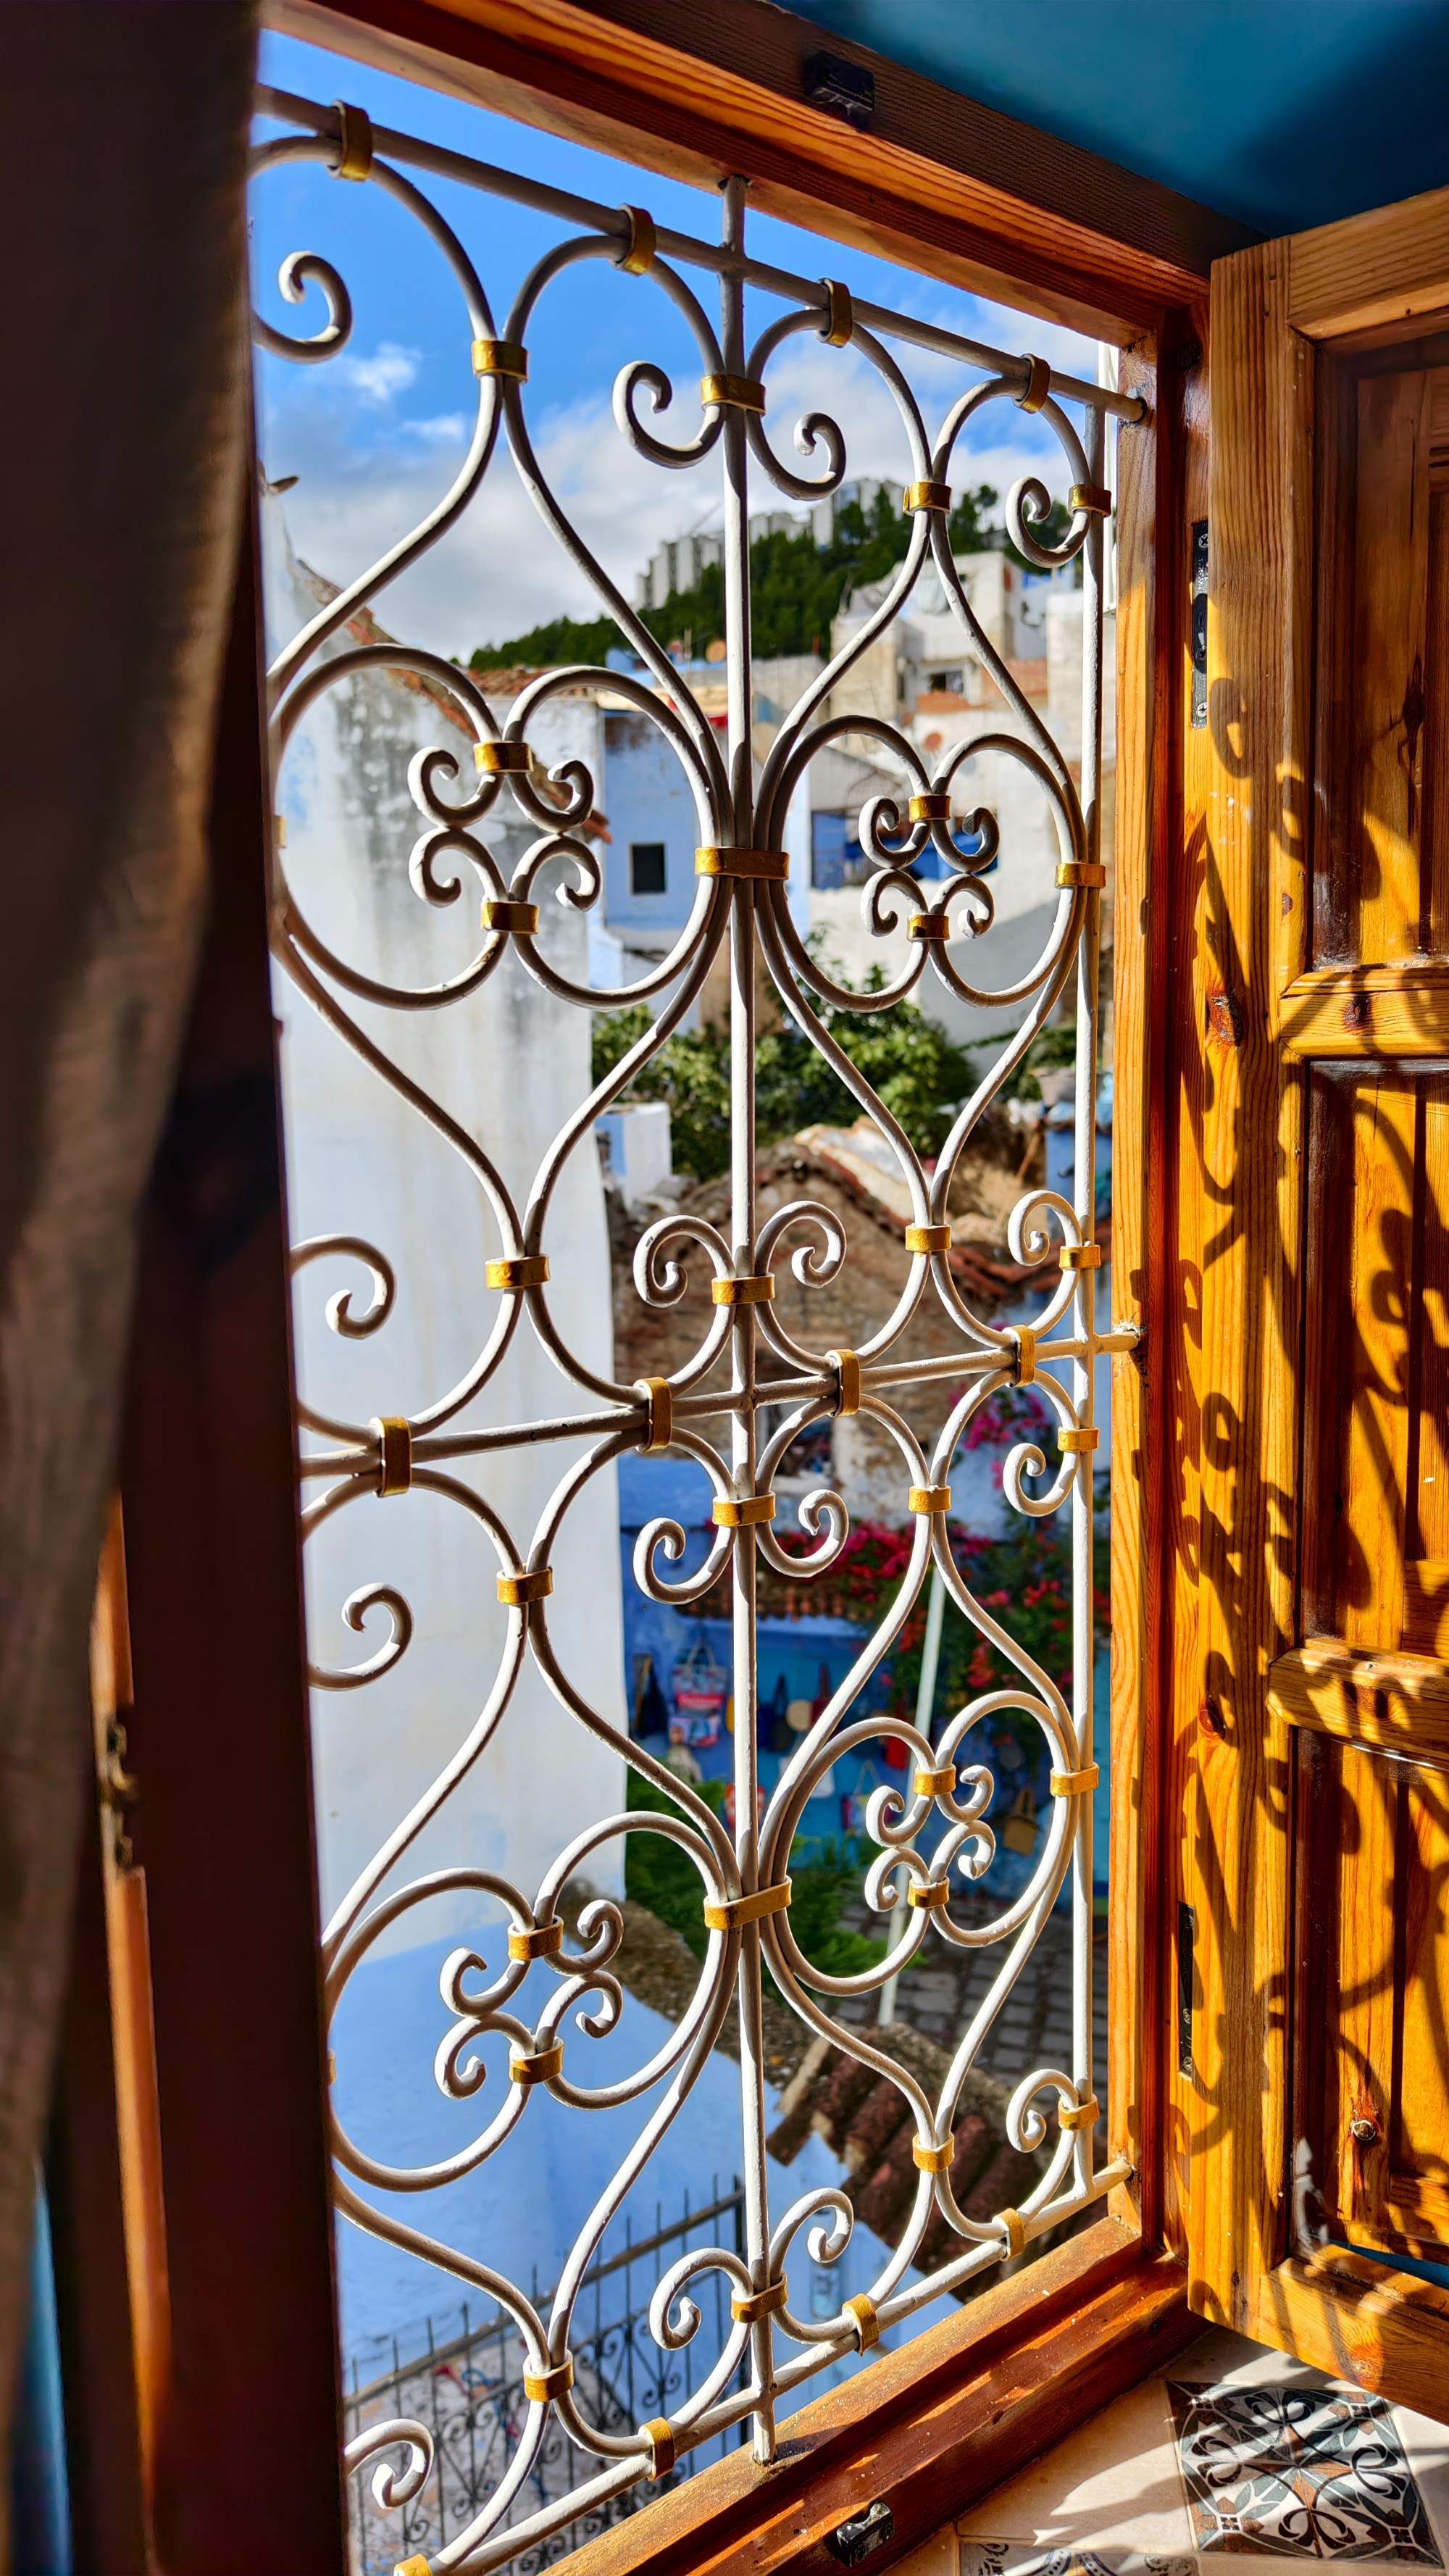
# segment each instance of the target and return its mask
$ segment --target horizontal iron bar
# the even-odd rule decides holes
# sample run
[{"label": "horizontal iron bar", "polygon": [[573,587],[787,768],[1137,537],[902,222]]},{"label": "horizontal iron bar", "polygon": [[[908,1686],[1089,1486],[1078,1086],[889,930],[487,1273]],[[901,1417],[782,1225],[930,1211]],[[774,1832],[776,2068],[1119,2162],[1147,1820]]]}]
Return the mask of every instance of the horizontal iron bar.
[{"label": "horizontal iron bar", "polygon": [[[648,1426],[648,1406],[640,1405],[453,1434],[419,1434],[413,1439],[411,1455],[414,1465],[485,1454],[501,1449],[574,1438],[598,1438],[623,1429]],[[981,1374],[1012,1365],[1009,1352],[948,1355],[936,1359],[862,1368],[862,1388],[871,1391]],[[301,1454],[298,1473],[308,1479],[359,1473],[376,1468],[377,1450],[370,1446]],[[755,1406],[804,1401],[835,1391],[835,1373],[757,1382]],[[731,1410],[727,1388],[675,1398],[675,1419],[702,1421],[726,1417]],[[1077,1338],[1037,1347],[1036,1367],[1086,1358],[1086,1344]],[[1138,1347],[1141,1335],[1132,1327],[1095,1337],[1096,1355],[1130,1352]]]},{"label": "horizontal iron bar", "polygon": [[[384,157],[481,190],[627,243],[631,233],[626,214],[387,127],[373,126],[374,149]],[[672,259],[731,276],[790,302],[819,304],[821,283],[660,225],[655,232],[658,250]],[[991,373],[1028,378],[1028,361],[1018,353],[1004,352],[864,299],[852,299],[855,316],[874,330]],[[337,129],[337,109],[264,84],[257,89],[258,112],[318,135],[332,135]],[[1094,408],[1125,423],[1139,422],[1146,408],[1140,400],[1053,369],[1050,381],[1051,395]]]}]

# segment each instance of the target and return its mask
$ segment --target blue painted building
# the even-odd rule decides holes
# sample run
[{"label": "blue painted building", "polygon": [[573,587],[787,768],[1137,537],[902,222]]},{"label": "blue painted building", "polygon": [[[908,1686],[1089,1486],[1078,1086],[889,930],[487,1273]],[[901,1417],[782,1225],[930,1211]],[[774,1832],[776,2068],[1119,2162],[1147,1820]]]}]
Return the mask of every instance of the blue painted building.
[{"label": "blue painted building", "polygon": [[[686,1531],[686,1550],[678,1563],[657,1559],[665,1580],[677,1581],[703,1564],[713,1537],[709,1479],[693,1461],[632,1455],[618,1461],[626,1680],[634,1736],[659,1760],[684,1752],[704,1782],[734,1777],[730,1700],[731,1623],[653,1601],[635,1581],[632,1559],[641,1530],[652,1521],[667,1517]],[[763,1617],[758,1622],[760,1689],[760,1783],[767,1800],[800,1739],[782,1719],[790,1702],[817,1702],[837,1688],[868,1639],[864,1625],[842,1618],[808,1614],[799,1618]],[[798,1863],[858,1831],[866,1798],[881,1785],[908,1785],[908,1771],[887,1767],[887,1733],[839,1757],[806,1807],[794,1853]],[[1027,1883],[1037,1854],[1015,1850],[1002,1838],[1004,1823],[1024,1787],[1039,1814],[1046,1804],[1049,1757],[1044,1743],[1035,1762],[1024,1758],[1016,1734],[972,1747],[972,1758],[993,1762],[998,1784],[990,1813],[999,1841],[988,1884],[993,1897],[1009,1900]],[[1107,1757],[1108,1659],[1105,1643],[1098,1655],[1094,1686],[1102,1777],[1095,1799],[1095,1877],[1099,1894],[1105,1897],[1109,1792]],[[897,1691],[889,1657],[866,1684],[851,1719],[891,1708]],[[931,1849],[941,1828],[934,1816],[920,1839]],[[937,1730],[947,1714],[937,1703]]]}]

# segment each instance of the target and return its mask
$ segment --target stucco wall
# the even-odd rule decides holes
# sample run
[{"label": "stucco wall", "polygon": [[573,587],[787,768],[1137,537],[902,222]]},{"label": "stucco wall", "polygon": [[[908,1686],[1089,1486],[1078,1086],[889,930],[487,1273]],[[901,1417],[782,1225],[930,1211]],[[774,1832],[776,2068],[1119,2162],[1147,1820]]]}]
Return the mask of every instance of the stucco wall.
[{"label": "stucco wall", "polygon": [[[348,1416],[415,1415],[459,1379],[488,1335],[498,1298],[484,1286],[484,1262],[501,1247],[480,1190],[460,1155],[324,1024],[278,973],[293,1241],[341,1231],[366,1237],[396,1263],[396,1311],[374,1337],[349,1343],[327,1329],[324,1306],[340,1286],[365,1310],[369,1290],[356,1262],[334,1256],[302,1272],[295,1301],[298,1373],[305,1400]],[[468,1512],[417,1490],[386,1504],[365,1496],[321,1530],[306,1552],[310,1651],[327,1664],[359,1663],[387,1630],[379,1611],[360,1640],[341,1625],[340,1606],[356,1586],[386,1580],[404,1592],[417,1618],[412,1644],[394,1669],[361,1691],[313,1693],[323,1912],[467,1733],[488,1693],[504,1631],[492,1544]],[[470,868],[456,904],[433,910],[413,892],[406,865],[420,822],[405,785],[412,753],[433,742],[468,751],[436,702],[381,673],[340,682],[308,717],[278,782],[289,879],[315,927],[354,966],[422,986],[459,970],[478,941],[478,889]],[[483,1145],[521,1207],[546,1145],[588,1089],[589,1015],[542,992],[512,954],[480,993],[441,1009],[412,1013],[352,1002],[357,1022]],[[405,1864],[408,1872],[460,1861],[505,1873],[531,1896],[548,1861],[576,1831],[623,1804],[623,1763],[560,1708],[530,1663],[489,1747]],[[616,1485],[611,1466],[580,1497],[557,1548],[549,1627],[564,1666],[611,1724],[624,1724]],[[562,1179],[551,1218],[551,1308],[567,1342],[600,1371],[613,1368],[608,1249],[596,1148],[590,1136]],[[552,1488],[579,1450],[548,1443],[456,1465],[500,1512],[523,1555]],[[468,1426],[525,1419],[587,1405],[522,1322],[496,1380],[460,1419]],[[313,608],[272,511],[266,551],[272,625],[286,634]],[[493,1909],[462,1897],[404,1918],[382,1946],[402,1947],[469,1929]],[[541,944],[561,970],[586,981],[586,923],[553,901],[545,884]],[[532,836],[513,820],[487,834],[507,873]],[[563,738],[596,720],[593,706],[563,702],[552,721]],[[596,1885],[622,1884],[617,1848],[590,1867]]]}]

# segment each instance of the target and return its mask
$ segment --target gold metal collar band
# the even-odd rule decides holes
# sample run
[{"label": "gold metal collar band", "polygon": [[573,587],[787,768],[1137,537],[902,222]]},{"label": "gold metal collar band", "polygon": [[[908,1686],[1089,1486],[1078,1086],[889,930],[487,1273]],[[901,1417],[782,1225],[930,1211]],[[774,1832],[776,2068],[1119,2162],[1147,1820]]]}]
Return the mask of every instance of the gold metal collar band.
[{"label": "gold metal collar band", "polygon": [[1035,1380],[1037,1372],[1036,1352],[1037,1336],[1035,1332],[1025,1327],[1014,1328],[1013,1334],[1016,1350],[1015,1381],[1019,1384],[1030,1384]]},{"label": "gold metal collar band", "polygon": [[773,1302],[775,1297],[775,1281],[773,1272],[739,1276],[717,1277],[713,1280],[711,1290],[713,1302],[720,1307]]},{"label": "gold metal collar band", "polygon": [[1100,2107],[1097,2097],[1091,2095],[1082,2103],[1075,2105],[1062,2105],[1059,2111],[1059,2125],[1062,2131],[1075,2132],[1094,2127],[1100,2116]]},{"label": "gold metal collar band", "polygon": [[1057,1444],[1059,1452],[1064,1455],[1088,1455],[1095,1452],[1099,1444],[1099,1431],[1094,1425],[1081,1429],[1057,1429]]},{"label": "gold metal collar band", "polygon": [[496,377],[522,382],[528,378],[528,352],[522,343],[479,337],[472,342],[472,362],[474,374],[480,377]]},{"label": "gold metal collar band", "polygon": [[545,1284],[550,1276],[548,1257],[543,1255],[524,1255],[488,1260],[485,1272],[486,1286],[496,1290],[520,1290]]},{"label": "gold metal collar band", "polygon": [[562,2071],[565,2045],[560,2041],[536,2053],[515,2055],[510,2058],[509,2075],[512,2082],[524,2091],[550,2080]]},{"label": "gold metal collar band", "polygon": [[855,2327],[858,2351],[863,2352],[879,2344],[881,2330],[878,2310],[868,2294],[862,2293],[844,2301],[844,2312],[852,2317]]},{"label": "gold metal collar band", "polygon": [[908,806],[909,820],[913,823],[949,822],[951,814],[951,801],[949,793],[932,791],[911,796]]},{"label": "gold metal collar band", "polygon": [[765,1493],[741,1499],[717,1498],[712,1502],[712,1514],[715,1525],[722,1528],[742,1528],[773,1522],[777,1500],[773,1493]]},{"label": "gold metal collar band", "polygon": [[908,1495],[908,1509],[911,1513],[924,1516],[949,1511],[951,1504],[951,1488],[949,1484],[928,1486],[911,1486]]},{"label": "gold metal collar band", "polygon": [[1095,1269],[1102,1265],[1102,1249],[1099,1243],[1092,1243],[1062,1246],[1059,1257],[1060,1268],[1065,1272]]},{"label": "gold metal collar band", "polygon": [[721,372],[702,377],[700,389],[701,404],[707,408],[735,408],[762,416],[766,408],[766,390],[763,383],[744,376]]},{"label": "gold metal collar band", "polygon": [[1070,890],[1100,888],[1106,886],[1106,865],[1087,861],[1067,860],[1059,863],[1056,872],[1056,883],[1059,888]]},{"label": "gold metal collar band", "polygon": [[668,1448],[673,1436],[673,1394],[668,1378],[650,1377],[634,1382],[634,1392],[648,1405],[648,1435],[644,1445],[645,1454],[655,1454]]},{"label": "gold metal collar band", "polygon": [[929,911],[910,915],[908,922],[908,938],[919,944],[947,944],[952,937],[952,927],[948,917],[943,912]]},{"label": "gold metal collar band", "polygon": [[510,773],[528,774],[532,764],[532,754],[528,745],[520,740],[483,740],[474,745],[474,758],[476,769],[487,774]]},{"label": "gold metal collar band", "polygon": [[1112,495],[1106,487],[1087,483],[1072,485],[1069,494],[1069,505],[1072,511],[1100,515],[1110,515],[1112,507]]},{"label": "gold metal collar band", "polygon": [[838,1399],[835,1409],[837,1416],[850,1416],[859,1413],[861,1402],[861,1364],[856,1352],[849,1350],[829,1350],[825,1355],[827,1362],[836,1370],[839,1383]]},{"label": "gold metal collar band", "polygon": [[572,2356],[567,2354],[562,2361],[541,2373],[524,2372],[523,2389],[526,2398],[532,2402],[546,2402],[570,2390],[574,2383],[574,2366]]},{"label": "gold metal collar band", "polygon": [[649,2451],[648,2478],[654,2482],[671,2471],[676,2463],[677,2447],[674,2429],[666,2417],[648,2421],[640,2429]]},{"label": "gold metal collar band", "polygon": [[484,930],[524,935],[535,935],[539,927],[539,906],[528,902],[489,898],[482,905],[482,926]]},{"label": "gold metal collar band", "polygon": [[905,1248],[912,1254],[934,1255],[949,1251],[953,1232],[950,1222],[940,1224],[908,1225],[905,1230]]},{"label": "gold metal collar band", "polygon": [[1009,2259],[1017,2260],[1024,2249],[1027,2239],[1027,2224],[1021,2213],[1014,2209],[1006,2209],[995,2214],[995,2223],[1002,2227],[1006,2235]]},{"label": "gold metal collar band", "polygon": [[500,1573],[496,1578],[498,1599],[504,1606],[519,1607],[548,1597],[553,1591],[553,1570],[546,1566],[529,1571],[521,1570],[510,1573]]},{"label": "gold metal collar band", "polygon": [[789,859],[788,852],[708,845],[697,848],[696,856],[696,874],[702,876],[750,878],[781,882],[788,880]]},{"label": "gold metal collar band", "polygon": [[1049,361],[1035,356],[1028,356],[1026,362],[1028,369],[1027,381],[1022,391],[1016,398],[1019,407],[1028,412],[1040,412],[1049,396],[1051,384],[1051,371]]},{"label": "gold metal collar band", "polygon": [[854,326],[852,297],[849,290],[842,282],[826,279],[822,283],[827,300],[828,319],[820,335],[829,345],[840,347],[847,345],[852,338]]},{"label": "gold metal collar band", "polygon": [[925,1885],[913,1884],[908,1891],[908,1903],[913,1909],[930,1912],[944,1909],[949,1903],[951,1891],[948,1884],[943,1881],[929,1883]]},{"label": "gold metal collar band", "polygon": [[938,512],[949,514],[952,503],[952,489],[948,483],[924,480],[911,483],[905,489],[902,505],[903,514],[910,515],[920,512]]},{"label": "gold metal collar band", "polygon": [[508,1935],[508,1955],[512,1963],[526,1963],[535,1959],[555,1956],[562,1948],[565,1931],[563,1920],[555,1919],[529,1928],[511,1928]]},{"label": "gold metal collar band", "polygon": [[943,2144],[916,2136],[912,2142],[913,2161],[921,2171],[931,2173],[949,2173],[954,2158],[954,2139],[949,2139]]},{"label": "gold metal collar band", "polygon": [[933,1797],[950,1794],[955,1790],[957,1776],[956,1765],[951,1763],[937,1769],[918,1769],[914,1775],[914,1786],[916,1794]]},{"label": "gold metal collar band", "polygon": [[768,2284],[766,2288],[748,2295],[731,2295],[731,2316],[736,2323],[751,2324],[785,2307],[788,2297],[788,2282],[782,2279]]},{"label": "gold metal collar band", "polygon": [[722,1902],[706,1902],[703,1909],[705,1924],[710,1930],[728,1932],[775,1913],[788,1910],[791,1902],[791,1883],[788,1879],[735,1899]]},{"label": "gold metal collar band", "polygon": [[643,275],[656,257],[657,241],[656,227],[652,218],[644,209],[626,206],[623,210],[629,221],[628,245],[614,263],[626,274]]},{"label": "gold metal collar band", "polygon": [[1052,1796],[1071,1796],[1084,1794],[1095,1789],[1099,1782],[1100,1770],[1096,1762],[1078,1769],[1065,1772],[1054,1770],[1049,1774],[1049,1791]]},{"label": "gold metal collar band", "polygon": [[412,1474],[410,1427],[406,1419],[397,1417],[372,1418],[369,1426],[379,1444],[379,1474],[378,1493],[380,1498],[397,1496],[409,1492]]},{"label": "gold metal collar band", "polygon": [[335,105],[339,129],[339,158],[332,166],[333,176],[352,181],[364,181],[370,175],[374,154],[373,134],[369,118],[362,109],[339,100]]}]

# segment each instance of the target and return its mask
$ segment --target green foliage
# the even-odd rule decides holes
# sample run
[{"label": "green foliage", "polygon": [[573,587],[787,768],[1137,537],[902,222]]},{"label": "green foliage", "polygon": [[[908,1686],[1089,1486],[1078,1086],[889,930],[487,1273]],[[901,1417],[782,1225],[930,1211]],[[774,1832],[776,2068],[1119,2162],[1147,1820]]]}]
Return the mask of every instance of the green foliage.
[{"label": "green foliage", "polygon": [[[798,536],[779,533],[758,537],[751,545],[752,641],[755,658],[828,652],[830,627],[847,587],[884,578],[906,554],[913,523],[880,492],[868,513],[852,502],[837,513],[830,543],[818,547],[807,525]],[[481,645],[470,655],[469,668],[545,667],[562,662],[602,663],[609,649],[626,641],[611,618],[581,622],[564,616],[498,644]],[[707,566],[696,588],[671,595],[659,608],[640,611],[643,622],[661,643],[687,642],[696,655],[724,634],[723,572],[719,566]],[[956,553],[980,552],[996,541],[982,521],[999,496],[985,484],[962,496],[951,517],[951,543]]]},{"label": "green foliage", "polygon": [[[849,1854],[832,1844],[825,1847],[821,1861],[791,1869],[791,1926],[805,1957],[828,1974],[851,1975],[863,1972],[884,1956],[885,1943],[840,1926],[841,1903],[860,1885],[860,1871]],[[708,1938],[703,1919],[703,1885],[696,1866],[677,1845],[649,1833],[632,1833],[626,1841],[625,1894],[677,1930],[697,1957],[703,1958]],[[628,1783],[628,1807],[631,1812],[684,1814],[683,1808],[631,1768]],[[716,1813],[723,1813],[726,1791],[722,1781],[703,1782],[698,1792]]]},{"label": "green foliage", "polygon": [[[830,543],[818,547],[808,528],[794,536],[781,532],[756,538],[751,546],[752,648],[756,658],[828,652],[831,623],[848,588],[884,579],[907,554],[913,522],[879,492],[868,512],[852,502],[837,513]],[[722,568],[711,565],[691,592],[671,594],[661,608],[644,612],[644,620],[661,642],[689,641],[696,653],[725,632]],[[999,496],[985,484],[964,495],[951,516],[951,543],[957,553],[984,551],[993,541],[982,520]]]},{"label": "green foliage", "polygon": [[[868,1016],[821,1004],[820,1018],[921,1152],[938,1153],[959,1107],[974,1085],[972,1057],[909,1000]],[[722,1026],[676,1034],[636,1076],[623,1097],[666,1100],[670,1107],[674,1167],[707,1181],[729,1165],[729,1038]],[[789,1020],[760,1034],[756,1051],[757,1139],[762,1146],[811,1124],[851,1125],[861,1106],[803,1032]],[[651,1025],[645,1005],[594,1015],[593,1078],[597,1084]]]},{"label": "green foliage", "polygon": [[576,663],[597,667],[603,663],[608,650],[622,641],[612,619],[605,617],[590,621],[559,616],[497,646],[488,645],[475,649],[469,658],[469,668],[476,671],[507,667],[536,669]]}]

